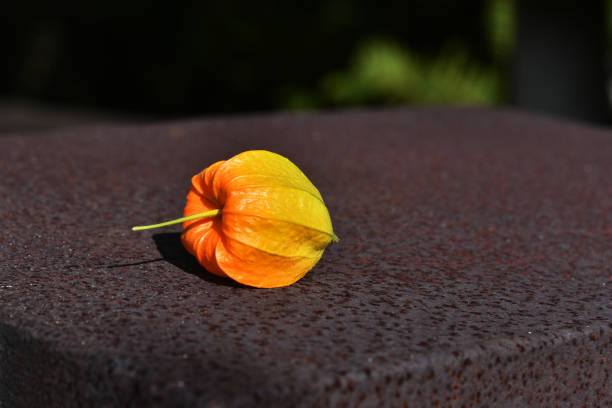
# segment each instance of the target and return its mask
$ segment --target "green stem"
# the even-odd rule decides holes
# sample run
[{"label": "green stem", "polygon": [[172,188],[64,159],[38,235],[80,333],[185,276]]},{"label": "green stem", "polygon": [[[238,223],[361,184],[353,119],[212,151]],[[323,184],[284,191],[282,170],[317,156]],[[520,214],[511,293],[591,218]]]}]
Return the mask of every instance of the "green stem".
[{"label": "green stem", "polygon": [[131,229],[134,231],[152,229],[162,227],[179,223],[195,219],[202,218],[213,217],[221,213],[221,209],[215,209],[208,211],[204,212],[195,214],[185,217],[173,220],[151,225],[141,226],[136,226]]},{"label": "green stem", "polygon": [[332,233],[332,242],[335,243],[339,242],[339,240],[338,236],[334,233]]}]

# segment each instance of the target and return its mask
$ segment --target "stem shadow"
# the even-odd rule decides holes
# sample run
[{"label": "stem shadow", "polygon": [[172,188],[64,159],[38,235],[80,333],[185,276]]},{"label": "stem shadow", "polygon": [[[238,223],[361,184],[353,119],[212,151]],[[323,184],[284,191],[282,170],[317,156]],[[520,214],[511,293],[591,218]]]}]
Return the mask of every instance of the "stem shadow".
[{"label": "stem shadow", "polygon": [[165,259],[163,258],[158,258],[154,259],[148,260],[128,263],[118,264],[114,264],[106,266],[106,268],[111,269],[118,268],[122,268],[131,266],[135,266],[152,263],[162,261]]},{"label": "stem shadow", "polygon": [[194,275],[203,280],[222,285],[234,287],[245,287],[228,278],[223,278],[208,272],[204,267],[197,262],[196,258],[191,255],[183,246],[180,237],[181,233],[161,233],[151,236],[155,244],[162,257],[162,259],[190,274]]}]

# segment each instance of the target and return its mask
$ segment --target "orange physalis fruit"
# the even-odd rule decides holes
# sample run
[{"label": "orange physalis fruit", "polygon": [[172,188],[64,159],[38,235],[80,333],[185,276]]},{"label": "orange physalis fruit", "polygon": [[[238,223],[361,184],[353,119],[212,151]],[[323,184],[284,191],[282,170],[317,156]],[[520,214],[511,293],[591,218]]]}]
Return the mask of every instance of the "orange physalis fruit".
[{"label": "orange physalis fruit", "polygon": [[[280,155],[268,151],[259,150],[243,152],[225,161],[216,162],[192,178],[192,185],[188,195],[183,219],[155,225],[160,226],[183,221],[182,244],[210,273],[229,278],[246,285],[265,288],[287,286],[302,278],[320,259],[327,245],[338,240],[334,233],[328,211],[318,190],[292,162]],[[141,230],[147,227],[134,227]]]}]

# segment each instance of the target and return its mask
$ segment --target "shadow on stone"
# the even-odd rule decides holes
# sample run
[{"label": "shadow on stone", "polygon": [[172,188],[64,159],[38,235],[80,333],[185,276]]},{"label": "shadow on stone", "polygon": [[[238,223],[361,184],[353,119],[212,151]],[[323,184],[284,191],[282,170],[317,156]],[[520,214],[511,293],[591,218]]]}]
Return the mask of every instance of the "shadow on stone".
[{"label": "shadow on stone", "polygon": [[183,246],[180,237],[181,233],[163,233],[153,235],[153,239],[157,248],[161,255],[162,259],[172,264],[186,272],[196,276],[203,280],[227,286],[238,287],[245,287],[230,279],[219,277],[209,272],[201,265],[197,261]]},{"label": "shadow on stone", "polygon": [[166,260],[163,258],[157,258],[149,260],[135,262],[119,264],[114,264],[106,266],[106,268],[110,269],[117,268],[121,268],[125,267],[134,266],[152,263],[161,261]]}]

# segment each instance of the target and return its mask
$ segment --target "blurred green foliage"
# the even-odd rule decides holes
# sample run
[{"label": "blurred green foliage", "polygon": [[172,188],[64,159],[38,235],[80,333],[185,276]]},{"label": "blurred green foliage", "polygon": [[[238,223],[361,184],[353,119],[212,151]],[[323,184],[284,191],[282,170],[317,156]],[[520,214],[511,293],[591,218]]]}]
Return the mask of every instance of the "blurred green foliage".
[{"label": "blurred green foliage", "polygon": [[492,68],[483,68],[472,62],[464,51],[457,48],[442,52],[438,58],[429,59],[418,55],[402,47],[392,40],[370,39],[359,46],[349,68],[343,71],[330,73],[322,79],[318,88],[312,94],[304,91],[297,92],[288,99],[287,107],[291,109],[311,109],[318,106],[363,105],[413,104],[417,103],[428,104],[452,103],[457,104],[488,104],[500,101],[500,77]]},{"label": "blurred green foliage", "polygon": [[511,56],[515,45],[516,25],[516,5],[514,0],[489,0],[486,7],[485,21],[489,43],[490,51],[498,64],[506,64]]},{"label": "blurred green foliage", "polygon": [[484,14],[487,39],[493,59],[491,64],[484,66],[470,58],[467,48],[458,43],[443,48],[435,58],[423,56],[392,39],[386,38],[370,38],[359,44],[348,67],[343,70],[327,74],[314,90],[296,90],[285,100],[285,108],[292,110],[306,110],[324,106],[414,104],[491,104],[503,102],[506,98],[505,81],[505,69],[514,46],[514,0],[489,0]]},{"label": "blurred green foliage", "polygon": [[62,8],[41,1],[36,14],[27,3],[8,2],[5,13],[0,13],[0,46],[5,52],[5,59],[0,66],[0,99],[24,99],[82,108],[137,113],[161,117],[250,111],[320,109],[354,105],[429,104],[489,104],[507,101],[507,66],[513,47],[514,0],[477,0],[469,2],[450,0],[416,0],[409,2],[376,2],[345,0],[314,0],[305,4],[279,2],[273,7],[266,3],[231,0],[224,2],[197,2],[178,0],[170,5],[155,2],[108,0],[103,3],[74,2]]}]

